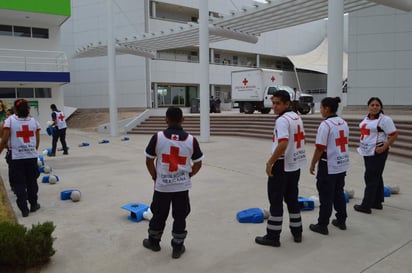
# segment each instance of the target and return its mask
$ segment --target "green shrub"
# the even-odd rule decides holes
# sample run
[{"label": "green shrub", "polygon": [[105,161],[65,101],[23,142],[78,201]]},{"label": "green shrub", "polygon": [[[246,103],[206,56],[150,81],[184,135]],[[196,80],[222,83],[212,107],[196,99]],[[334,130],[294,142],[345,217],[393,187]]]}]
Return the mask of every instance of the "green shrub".
[{"label": "green shrub", "polygon": [[22,266],[29,267],[47,262],[50,257],[54,255],[55,251],[53,248],[53,243],[54,239],[51,235],[55,228],[52,222],[46,222],[42,224],[33,225],[31,229],[27,230],[23,225],[8,222],[0,223],[0,265],[5,266]]}]

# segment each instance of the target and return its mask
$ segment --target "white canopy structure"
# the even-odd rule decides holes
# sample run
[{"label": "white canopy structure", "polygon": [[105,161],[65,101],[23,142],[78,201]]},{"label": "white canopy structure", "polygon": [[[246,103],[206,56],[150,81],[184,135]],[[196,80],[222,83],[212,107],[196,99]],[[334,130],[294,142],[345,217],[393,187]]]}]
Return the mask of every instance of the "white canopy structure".
[{"label": "white canopy structure", "polygon": [[[287,56],[296,68],[315,71],[327,74],[328,72],[328,40],[326,37],[319,45],[318,47],[311,51],[307,53],[299,55]],[[343,52],[343,79],[347,79],[348,69],[348,54],[345,52]]]},{"label": "white canopy structure", "polygon": [[[277,1],[271,1],[265,4],[257,4],[253,7],[245,8],[240,12],[225,16],[221,19],[215,19],[209,18],[209,42],[212,43],[228,39],[232,39],[255,43],[257,42],[258,36],[262,33],[298,25],[314,21],[328,17],[328,0],[279,0]],[[157,50],[162,50],[197,45],[199,44],[199,25],[192,22],[178,28],[174,28],[163,30],[159,32],[147,33],[116,39],[116,54],[130,54],[152,58],[154,58]],[[107,55],[107,41],[98,41],[86,45],[78,49],[75,54],[74,58],[103,56]],[[344,12],[346,13],[370,7],[377,4],[366,0],[344,0]]]}]

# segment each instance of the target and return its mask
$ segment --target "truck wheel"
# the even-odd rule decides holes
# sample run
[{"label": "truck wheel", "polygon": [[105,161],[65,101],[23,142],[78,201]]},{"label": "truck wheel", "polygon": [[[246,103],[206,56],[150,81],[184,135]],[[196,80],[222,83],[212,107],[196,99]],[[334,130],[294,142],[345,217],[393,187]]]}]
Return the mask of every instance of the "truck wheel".
[{"label": "truck wheel", "polygon": [[244,107],[243,103],[239,103],[239,111],[240,113],[244,113]]},{"label": "truck wheel", "polygon": [[244,104],[244,110],[245,114],[253,114],[254,110],[254,108],[252,104],[253,103],[247,102],[245,103]]},{"label": "truck wheel", "polygon": [[304,106],[299,108],[298,111],[302,114],[308,114],[310,111],[310,107],[307,105]]},{"label": "truck wheel", "polygon": [[271,108],[262,108],[261,111],[262,114],[268,114],[271,110]]}]

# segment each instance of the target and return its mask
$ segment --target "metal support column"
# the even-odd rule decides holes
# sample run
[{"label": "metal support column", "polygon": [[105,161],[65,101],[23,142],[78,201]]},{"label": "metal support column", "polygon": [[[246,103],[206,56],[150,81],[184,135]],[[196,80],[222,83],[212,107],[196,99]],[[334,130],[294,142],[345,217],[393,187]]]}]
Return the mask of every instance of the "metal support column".
[{"label": "metal support column", "polygon": [[201,77],[200,78],[200,139],[198,139],[202,142],[209,142],[210,134],[210,127],[209,104],[209,43],[208,39],[209,33],[209,21],[208,0],[200,0],[199,15],[199,43],[200,47],[199,49],[200,73]]},{"label": "metal support column", "polygon": [[[328,23],[327,27],[328,43],[328,66],[327,89],[327,97],[339,97],[342,99],[343,65],[343,48],[344,12],[344,0],[328,0]],[[338,114],[342,114],[342,104],[338,110]]]},{"label": "metal support column", "polygon": [[107,0],[107,36],[108,70],[108,77],[109,99],[109,103],[110,125],[110,136],[118,136],[117,119],[117,103],[116,80],[116,62],[115,43],[113,33],[113,7],[112,0]]}]

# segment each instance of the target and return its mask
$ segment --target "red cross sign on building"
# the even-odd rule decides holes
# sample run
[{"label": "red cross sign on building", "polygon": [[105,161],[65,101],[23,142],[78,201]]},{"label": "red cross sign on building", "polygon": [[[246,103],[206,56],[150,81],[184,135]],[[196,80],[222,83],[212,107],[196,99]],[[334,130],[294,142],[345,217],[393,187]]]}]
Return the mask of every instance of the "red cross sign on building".
[{"label": "red cross sign on building", "polygon": [[272,76],[271,79],[272,83],[273,82],[276,80],[274,76]]},{"label": "red cross sign on building", "polygon": [[173,146],[171,146],[170,149],[170,154],[162,154],[162,162],[165,163],[169,163],[169,170],[170,172],[177,171],[178,169],[178,165],[182,165],[186,164],[186,157],[182,156],[179,156],[179,147]]},{"label": "red cross sign on building", "polygon": [[368,129],[366,128],[367,124],[363,124],[360,130],[361,134],[361,140],[363,140],[366,135],[370,135],[370,129]]},{"label": "red cross sign on building", "polygon": [[65,116],[64,115],[60,113],[58,117],[58,120],[59,118],[62,122],[64,120]]},{"label": "red cross sign on building", "polygon": [[22,125],[22,131],[17,131],[15,136],[23,138],[23,142],[25,143],[29,143],[30,141],[30,137],[33,137],[34,135],[34,131],[29,130],[29,126],[27,125]]},{"label": "red cross sign on building", "polygon": [[299,124],[297,127],[298,132],[295,134],[294,135],[294,141],[297,142],[296,148],[300,149],[302,145],[301,144],[301,140],[302,142],[305,138],[304,133],[305,132],[301,131],[301,128]]},{"label": "red cross sign on building", "polygon": [[339,138],[335,139],[336,146],[340,146],[341,153],[342,152],[346,152],[346,144],[348,144],[348,139],[344,134],[344,130],[339,130]]},{"label": "red cross sign on building", "polygon": [[244,80],[242,82],[244,85],[245,87],[247,85],[248,81],[245,77]]}]

